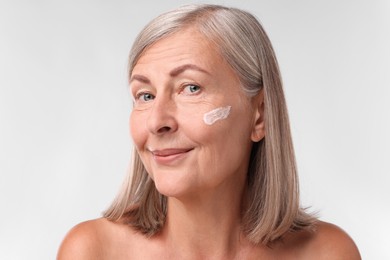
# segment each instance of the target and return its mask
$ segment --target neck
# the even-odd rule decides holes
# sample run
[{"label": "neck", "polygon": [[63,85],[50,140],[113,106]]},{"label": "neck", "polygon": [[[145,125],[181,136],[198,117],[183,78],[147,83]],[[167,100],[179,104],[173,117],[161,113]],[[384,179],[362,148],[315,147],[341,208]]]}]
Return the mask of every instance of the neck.
[{"label": "neck", "polygon": [[223,259],[234,258],[244,245],[248,243],[241,231],[241,209],[243,193],[243,189],[244,185],[235,184],[235,190],[229,189],[221,189],[227,192],[215,190],[199,193],[195,196],[188,196],[185,198],[168,198],[167,218],[162,232],[167,248],[172,248],[168,251],[174,252],[175,256],[183,259],[219,258]]}]

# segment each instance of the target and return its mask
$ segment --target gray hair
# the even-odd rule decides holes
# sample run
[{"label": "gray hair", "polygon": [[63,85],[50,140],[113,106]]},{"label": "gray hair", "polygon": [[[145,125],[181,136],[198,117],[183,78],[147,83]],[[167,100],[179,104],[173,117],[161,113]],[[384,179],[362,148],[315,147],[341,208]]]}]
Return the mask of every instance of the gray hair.
[{"label": "gray hair", "polygon": [[[263,91],[264,97],[264,118],[266,135],[260,142],[253,143],[247,179],[247,198],[248,204],[244,210],[242,222],[244,232],[252,242],[267,244],[280,238],[290,230],[312,229],[316,219],[300,208],[297,172],[288,116],[278,64],[270,41],[262,26],[254,16],[243,10],[214,5],[188,5],[163,14],[151,21],[140,33],[134,43],[129,56],[129,76],[142,55],[151,45],[164,38],[188,27],[194,27],[211,42],[237,74],[244,90],[249,97],[253,97]],[[143,165],[136,150],[134,148],[132,170],[127,177],[120,193],[107,211],[103,215],[113,221],[121,220],[148,235],[152,235],[159,231],[164,224],[166,213],[166,197],[158,192]]]}]

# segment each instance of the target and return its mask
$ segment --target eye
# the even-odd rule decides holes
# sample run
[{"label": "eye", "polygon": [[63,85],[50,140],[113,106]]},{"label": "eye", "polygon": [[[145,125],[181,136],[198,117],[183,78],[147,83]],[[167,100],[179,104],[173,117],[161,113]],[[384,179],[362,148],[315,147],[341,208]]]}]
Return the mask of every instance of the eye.
[{"label": "eye", "polygon": [[193,84],[189,84],[184,87],[182,92],[184,92],[186,94],[193,94],[199,92],[201,89],[201,87]]},{"label": "eye", "polygon": [[154,99],[155,98],[154,95],[150,94],[151,93],[142,92],[136,95],[136,99],[144,102],[147,102]]}]

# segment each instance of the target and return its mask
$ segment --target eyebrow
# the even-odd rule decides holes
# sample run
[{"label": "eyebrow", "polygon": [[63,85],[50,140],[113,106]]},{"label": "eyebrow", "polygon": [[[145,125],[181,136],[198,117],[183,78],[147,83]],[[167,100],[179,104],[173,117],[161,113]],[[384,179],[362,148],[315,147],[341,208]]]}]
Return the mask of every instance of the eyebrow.
[{"label": "eyebrow", "polygon": [[[209,72],[194,64],[185,64],[183,65],[182,65],[173,69],[169,74],[171,77],[175,77],[187,70],[193,70],[202,72],[210,75],[210,73]],[[135,80],[139,81],[146,84],[150,84],[150,80],[146,77],[142,75],[136,74],[132,76],[129,81],[130,83]]]},{"label": "eyebrow", "polygon": [[203,73],[210,74],[209,72],[203,69],[196,65],[192,64],[184,64],[174,69],[170,72],[170,76],[173,77],[177,76],[187,70],[193,70],[203,72]]},{"label": "eyebrow", "polygon": [[136,74],[134,75],[130,78],[129,83],[130,83],[135,80],[139,81],[146,84],[150,84],[150,80],[146,77],[141,75]]}]

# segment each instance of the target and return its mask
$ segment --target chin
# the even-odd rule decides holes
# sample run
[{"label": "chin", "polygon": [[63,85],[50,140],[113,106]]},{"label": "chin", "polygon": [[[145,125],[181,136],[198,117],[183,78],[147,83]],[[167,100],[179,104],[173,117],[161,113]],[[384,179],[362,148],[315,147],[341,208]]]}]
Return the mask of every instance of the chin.
[{"label": "chin", "polygon": [[176,197],[176,198],[184,196],[194,190],[193,182],[192,182],[186,178],[174,178],[174,176],[161,175],[159,176],[155,176],[154,180],[157,191],[163,195],[167,196],[168,197]]},{"label": "chin", "polygon": [[156,184],[156,188],[159,193],[167,197],[175,197],[177,198],[185,195],[186,193],[186,191],[174,185],[166,185]]}]

